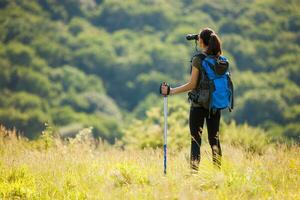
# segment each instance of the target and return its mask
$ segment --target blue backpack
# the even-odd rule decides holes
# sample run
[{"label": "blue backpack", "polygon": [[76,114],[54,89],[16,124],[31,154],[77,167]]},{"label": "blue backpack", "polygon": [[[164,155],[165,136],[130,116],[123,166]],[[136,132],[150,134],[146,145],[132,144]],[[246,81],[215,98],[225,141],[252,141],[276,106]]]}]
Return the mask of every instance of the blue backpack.
[{"label": "blue backpack", "polygon": [[230,112],[233,108],[233,84],[230,77],[228,60],[223,56],[216,57],[214,56],[207,56],[203,54],[199,54],[195,56],[198,56],[201,61],[201,73],[198,75],[201,76],[197,85],[197,88],[189,93],[189,99],[198,105],[203,106],[203,107],[213,111],[220,110],[228,108]]},{"label": "blue backpack", "polygon": [[209,56],[211,55],[205,57],[202,61],[202,71],[203,69],[210,82],[209,93],[209,109],[214,111],[215,110],[221,110],[227,108],[228,108],[230,112],[233,108],[233,84],[231,80],[229,69],[229,64],[227,59],[223,56],[216,57],[214,56]]}]

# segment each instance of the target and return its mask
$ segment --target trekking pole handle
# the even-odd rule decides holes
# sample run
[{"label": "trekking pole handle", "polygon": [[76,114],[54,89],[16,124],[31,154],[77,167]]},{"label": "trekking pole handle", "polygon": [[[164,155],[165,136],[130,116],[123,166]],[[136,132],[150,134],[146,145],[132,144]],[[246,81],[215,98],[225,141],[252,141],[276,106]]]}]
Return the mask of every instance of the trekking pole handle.
[{"label": "trekking pole handle", "polygon": [[163,85],[168,87],[167,94],[163,96],[166,96],[170,94],[170,85],[165,82],[164,82],[162,83],[161,84],[159,89],[159,93],[162,94],[162,87]]}]

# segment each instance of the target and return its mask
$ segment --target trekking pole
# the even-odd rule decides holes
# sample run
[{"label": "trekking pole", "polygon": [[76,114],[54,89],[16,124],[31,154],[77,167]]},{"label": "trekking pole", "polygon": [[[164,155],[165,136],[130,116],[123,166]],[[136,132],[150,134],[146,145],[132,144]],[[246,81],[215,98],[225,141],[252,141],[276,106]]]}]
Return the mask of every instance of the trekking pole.
[{"label": "trekking pole", "polygon": [[168,112],[167,107],[167,96],[164,96],[164,147],[163,145],[164,151],[164,175],[166,175],[167,163],[167,110]]}]

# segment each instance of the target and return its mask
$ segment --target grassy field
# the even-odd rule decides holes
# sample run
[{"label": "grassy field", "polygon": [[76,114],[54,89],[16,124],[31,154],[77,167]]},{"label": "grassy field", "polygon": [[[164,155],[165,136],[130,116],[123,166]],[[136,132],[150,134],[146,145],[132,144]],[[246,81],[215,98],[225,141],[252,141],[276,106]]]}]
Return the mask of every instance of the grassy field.
[{"label": "grassy field", "polygon": [[201,167],[198,174],[191,174],[188,167],[189,149],[185,148],[179,151],[169,149],[168,156],[168,176],[163,176],[163,154],[162,149],[132,150],[122,150],[118,145],[110,146],[103,143],[96,143],[88,137],[89,129],[83,130],[79,137],[67,142],[52,138],[46,132],[42,138],[36,141],[29,141],[17,137],[14,132],[7,131],[1,126],[0,133],[0,198],[5,199],[281,199],[300,199],[300,146],[272,145],[268,146],[263,153],[251,153],[240,147],[227,144],[222,145],[223,151],[222,170],[217,170],[212,166],[209,146],[205,143],[201,149],[202,153]]}]

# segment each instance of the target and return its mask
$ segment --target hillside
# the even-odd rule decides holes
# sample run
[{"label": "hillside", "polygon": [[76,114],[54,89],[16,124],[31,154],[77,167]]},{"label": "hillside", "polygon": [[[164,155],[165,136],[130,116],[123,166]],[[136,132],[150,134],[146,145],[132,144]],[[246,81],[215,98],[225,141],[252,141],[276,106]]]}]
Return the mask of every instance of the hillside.
[{"label": "hillside", "polygon": [[[235,96],[236,104],[234,112],[230,114],[224,113],[225,121],[233,120],[240,124],[246,123],[252,126],[259,126],[275,138],[286,138],[299,140],[300,132],[300,77],[299,73],[300,45],[300,4],[298,0],[280,1],[276,0],[239,2],[234,0],[219,1],[173,0],[134,0],[130,1],[74,0],[65,1],[45,0],[28,1],[22,0],[1,0],[0,5],[0,123],[10,128],[15,127],[30,138],[37,138],[45,127],[45,122],[60,130],[62,135],[73,135],[83,128],[92,126],[94,135],[114,144],[115,138],[122,138],[133,119],[146,120],[146,112],[154,107],[161,106],[162,102],[157,100],[158,85],[164,80],[175,86],[185,82],[189,75],[189,61],[194,49],[194,44],[185,40],[185,34],[198,32],[200,28],[211,27],[216,30],[223,42],[224,55],[229,58],[236,90]],[[186,95],[181,95],[177,102],[186,102]]]}]

